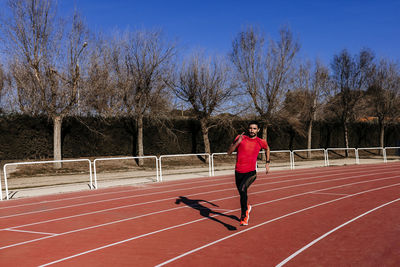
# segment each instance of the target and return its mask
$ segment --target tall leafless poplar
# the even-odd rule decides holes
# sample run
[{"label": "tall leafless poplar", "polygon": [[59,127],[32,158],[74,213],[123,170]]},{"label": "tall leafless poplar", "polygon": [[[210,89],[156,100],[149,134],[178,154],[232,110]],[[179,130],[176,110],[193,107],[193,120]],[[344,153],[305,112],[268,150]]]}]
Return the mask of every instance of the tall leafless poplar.
[{"label": "tall leafless poplar", "polygon": [[86,89],[81,97],[84,109],[83,110],[85,113],[106,118],[119,116],[124,113],[122,97],[121,91],[117,85],[117,78],[114,69],[114,60],[121,51],[122,43],[118,41],[113,43],[112,40],[98,39],[93,41],[93,45],[89,51],[87,76],[85,80],[85,85]]},{"label": "tall leafless poplar", "polygon": [[[85,28],[79,15],[75,14],[70,21],[63,21],[56,13],[57,9],[56,2],[51,0],[8,0],[9,17],[2,18],[2,30],[8,40],[7,45],[10,49],[10,66],[15,88],[17,92],[20,111],[32,114],[45,114],[52,119],[54,126],[54,160],[61,160],[62,156],[61,145],[61,127],[63,118],[75,109],[77,101],[77,95],[81,78],[81,73],[78,61],[85,46]],[[55,166],[60,167],[61,163]]]},{"label": "tall leafless poplar", "polygon": [[[301,92],[302,97],[301,97],[296,100],[301,102],[299,109],[302,119],[305,123],[307,128],[307,148],[312,149],[312,136],[313,122],[317,119],[317,115],[320,110],[329,91],[331,86],[328,68],[318,61],[316,61],[313,67],[309,61],[300,65],[295,80],[294,87]],[[308,155],[310,158],[310,151]]]},{"label": "tall leafless poplar", "polygon": [[371,76],[371,84],[367,91],[367,101],[366,99],[367,106],[365,110],[369,115],[376,116],[378,119],[380,135],[379,136],[379,143],[381,147],[385,147],[385,139],[384,141],[386,127],[391,123],[397,121],[400,116],[400,75],[399,66],[392,61],[382,59],[376,66]]},{"label": "tall leafless poplar", "polygon": [[333,92],[333,97],[329,105],[329,109],[334,112],[341,123],[344,130],[343,134],[345,147],[349,149],[348,128],[348,124],[357,117],[357,108],[363,95],[363,91],[368,87],[368,77],[371,73],[374,56],[370,50],[362,49],[359,54],[353,57],[346,49],[334,57],[331,65],[333,73],[332,77],[334,85]]},{"label": "tall leafless poplar", "polygon": [[233,46],[231,56],[232,61],[236,68],[238,80],[240,81],[242,87],[250,97],[259,116],[260,120],[263,124],[263,138],[267,139],[267,129],[276,113],[288,89],[289,77],[292,72],[293,64],[295,57],[299,50],[299,43],[295,40],[291,31],[287,27],[280,28],[278,41],[270,40],[266,48],[264,36],[251,26],[244,31],[239,33],[233,42]]},{"label": "tall leafless poplar", "polygon": [[209,137],[209,130],[218,125],[218,120],[211,117],[226,104],[236,87],[231,78],[229,68],[224,59],[216,57],[213,58],[207,57],[202,53],[195,53],[188,60],[184,62],[180,71],[178,79],[172,88],[178,98],[185,102],[190,104],[196,117],[200,122],[205,151],[205,153],[211,153]]},{"label": "tall leafless poplar", "polygon": [[[176,51],[175,45],[165,41],[160,31],[144,31],[128,32],[123,39],[118,40],[119,45],[117,45],[112,53],[112,64],[116,82],[116,88],[119,92],[122,102],[122,109],[123,113],[131,117],[136,121],[137,141],[136,152],[137,156],[144,156],[143,137],[143,120],[145,116],[151,119],[156,119],[157,116],[165,113],[163,108],[168,101],[168,90],[167,81],[171,79],[173,61]],[[143,160],[139,159],[139,165],[143,165]]]}]

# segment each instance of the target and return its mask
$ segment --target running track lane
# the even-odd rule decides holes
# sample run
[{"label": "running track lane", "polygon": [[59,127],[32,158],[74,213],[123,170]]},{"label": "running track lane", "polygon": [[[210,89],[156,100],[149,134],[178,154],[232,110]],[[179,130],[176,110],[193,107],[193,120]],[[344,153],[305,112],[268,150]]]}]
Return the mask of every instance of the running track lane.
[{"label": "running track lane", "polygon": [[[74,204],[74,200],[92,203],[94,199],[101,199],[106,196],[105,200],[116,199],[120,196],[125,196],[128,194],[135,195],[139,193],[143,194],[146,191],[154,191],[155,188],[165,191],[179,190],[180,187],[186,189],[191,185],[195,186],[198,184],[212,184],[216,181],[232,181],[232,177],[230,174],[229,176],[207,177],[200,179],[194,179],[175,181],[170,181],[166,183],[147,184],[133,187],[119,187],[102,189],[90,191],[85,191],[77,193],[67,193],[20,199],[12,199],[8,201],[0,201],[0,211],[8,209],[12,209],[12,213],[17,213],[19,207],[25,207],[29,210],[36,206],[49,205],[57,203],[67,202],[69,205]],[[314,174],[321,173],[327,174],[330,173],[335,173],[340,174],[344,169],[340,167],[332,167],[328,168],[299,169],[295,171],[285,171],[273,172],[261,178],[268,180],[276,180],[276,178],[287,177],[296,177],[300,179]],[[395,164],[381,165],[375,165],[370,165],[369,169],[379,168],[380,169],[389,169]],[[363,166],[353,166],[351,171],[361,171],[365,169]]]},{"label": "running track lane", "polygon": [[[400,184],[379,188],[370,188],[371,191],[360,194],[343,196],[339,198],[335,196],[311,194],[305,198],[291,199],[288,204],[294,209],[282,211],[281,206],[277,203],[266,205],[255,206],[251,226],[242,228],[238,231],[231,234],[222,234],[216,230],[215,223],[209,220],[200,224],[190,225],[162,232],[155,235],[105,247],[100,248],[94,251],[87,251],[76,257],[67,259],[58,263],[64,266],[79,264],[94,265],[101,259],[101,264],[109,265],[113,264],[117,266],[132,262],[140,266],[152,266],[186,253],[208,245],[213,244],[169,263],[173,266],[189,266],[193,265],[202,266],[241,266],[245,265],[256,266],[272,266],[288,256],[290,252],[296,250],[317,237],[357,215],[362,211],[370,209],[383,202],[393,201],[395,195],[399,193]],[[332,261],[327,263],[321,266],[332,265]],[[326,201],[321,201],[321,196]],[[309,198],[315,197],[313,201]],[[221,242],[211,244],[220,240]],[[347,259],[351,262],[354,259]]]},{"label": "running track lane", "polygon": [[[323,194],[319,195],[318,194],[318,198],[313,199],[314,195],[312,198],[308,198],[305,202],[307,204],[313,203],[315,201],[321,201],[321,199],[326,198],[336,197],[339,195],[332,195],[328,194],[322,195]],[[208,234],[210,231],[210,229],[216,229],[214,228],[223,229],[223,228],[216,227],[216,223],[210,220],[205,220],[206,223],[209,224],[207,232]],[[298,200],[291,203],[287,204],[288,207],[292,207],[296,208],[297,207],[295,206],[300,204]],[[151,250],[150,254],[154,257],[154,250]],[[199,231],[202,232],[202,228],[203,230],[205,228],[200,227]],[[104,258],[100,256],[99,258],[95,258],[98,260]],[[175,246],[183,245],[178,243],[174,245],[177,245]],[[222,234],[226,235],[226,231],[225,230]],[[193,234],[195,235],[196,229],[196,227]],[[256,211],[260,208],[258,207],[257,207],[255,211]],[[193,225],[189,228],[193,229]],[[167,245],[167,249],[170,249],[169,245],[168,247]],[[202,223],[198,225],[201,225],[205,223]],[[195,213],[198,217],[198,211],[197,214]],[[276,208],[279,209],[279,206]],[[256,215],[257,214],[253,215],[256,216]],[[147,250],[149,250],[148,247]],[[79,257],[76,258],[79,259]],[[123,257],[122,260],[124,260]],[[169,219],[171,218],[166,218]],[[179,233],[178,236],[179,238]],[[128,248],[129,250],[129,245]],[[65,261],[68,262],[70,261]]]},{"label": "running track lane", "polygon": [[[76,192],[74,195],[68,194],[56,194],[57,197],[51,196],[47,196],[7,201],[0,202],[0,219],[4,219],[8,211],[10,215],[15,217],[23,213],[36,213],[50,211],[52,215],[56,209],[61,209],[72,208],[80,206],[86,211],[90,205],[99,206],[99,203],[112,202],[116,202],[120,204],[121,200],[140,197],[142,200],[143,196],[170,193],[176,192],[182,189],[186,191],[197,189],[201,191],[207,191],[207,187],[213,187],[213,192],[216,185],[227,185],[231,186],[233,182],[231,176],[227,177],[222,176],[215,178],[207,178],[195,181],[182,181],[178,184],[175,182],[168,182],[168,184],[153,184],[144,186],[144,188],[124,189],[117,188],[81,192],[78,197]],[[280,183],[284,177],[286,182],[328,177],[334,178],[343,174],[344,169],[330,168],[317,168],[309,170],[303,171],[297,170],[291,173],[281,172],[270,174],[266,177],[260,177],[257,181],[275,181],[275,183]],[[361,174],[363,172],[367,173],[377,168],[383,172],[391,168],[389,166],[381,165],[370,167],[368,171],[354,166],[351,171]],[[289,179],[292,177],[296,177],[296,179]],[[253,186],[258,186],[258,182]]]},{"label": "running track lane", "polygon": [[[275,221],[276,216],[271,219],[258,220],[255,216],[254,226],[250,226],[248,231],[231,237],[197,251],[189,250],[185,253],[194,251],[187,255],[181,254],[176,257],[184,256],[170,263],[171,266],[185,266],[193,262],[202,266],[208,265],[217,266],[226,264],[226,258],[233,258],[231,266],[242,266],[246,264],[250,266],[275,266],[305,245],[309,243],[338,226],[343,224],[365,212],[394,200],[397,201],[384,208],[389,214],[396,213],[396,217],[390,216],[384,219],[379,218],[378,226],[368,215],[348,226],[356,228],[362,227],[367,232],[361,232],[361,238],[348,228],[344,227],[330,236],[330,242],[320,241],[317,246],[312,247],[296,256],[293,260],[288,262],[288,266],[385,266],[373,263],[387,261],[381,253],[369,253],[373,250],[383,250],[391,253],[390,261],[399,263],[400,255],[394,255],[398,247],[392,245],[400,243],[400,231],[398,227],[398,201],[399,186],[395,188],[389,188],[367,194],[344,199],[297,213]],[[347,243],[339,239],[338,235],[344,237]],[[366,236],[370,237],[367,243],[363,242]],[[355,244],[359,245],[358,249],[354,249]],[[353,254],[355,250],[360,253]],[[378,232],[376,227],[380,228]]]},{"label": "running track lane", "polygon": [[[0,208],[0,217],[2,223],[5,218],[15,217],[37,213],[43,213],[47,212],[54,216],[55,211],[62,209],[65,215],[66,209],[80,206],[84,210],[88,211],[88,206],[100,207],[100,203],[106,203],[115,202],[117,207],[122,207],[121,203],[127,199],[139,198],[143,202],[143,197],[171,193],[170,195],[175,196],[175,193],[181,191],[190,192],[191,196],[196,193],[191,190],[199,190],[200,193],[209,191],[206,187],[212,187],[212,191],[218,190],[217,185],[226,185],[233,190],[232,185],[233,184],[232,177],[224,178],[219,177],[212,181],[205,179],[201,182],[205,185],[196,185],[196,182],[186,183],[184,187],[171,189],[165,189],[169,186],[147,188],[147,190],[152,189],[152,191],[145,193],[146,189],[140,190],[122,190],[118,192],[100,192],[96,195],[89,195],[73,197],[66,197],[65,199],[51,200],[35,201],[35,198],[30,199],[32,203],[20,203],[16,205],[8,205]],[[343,173],[333,170],[323,172],[313,169],[315,171],[303,174],[298,171],[294,174],[281,176],[275,175],[276,176],[268,175],[271,179],[263,178],[259,178],[256,183],[252,186],[254,188],[267,181],[269,185],[302,181],[313,180],[317,178],[327,178],[334,179],[337,177],[342,177]],[[364,173],[368,174],[378,171],[378,169],[370,169],[368,170],[353,170],[352,172],[346,171],[346,175],[352,173],[360,175]],[[386,171],[390,168],[378,168],[379,172]],[[0,202],[0,204],[14,204],[15,202],[5,202]],[[296,179],[290,179],[293,175],[297,175]],[[110,193],[119,193],[119,195],[110,195]],[[22,218],[26,222],[27,218]],[[192,186],[188,187],[189,183]],[[22,199],[24,201],[28,199]]]},{"label": "running track lane", "polygon": [[[93,215],[98,215],[96,221],[98,224],[102,220],[114,217],[111,215],[115,213],[114,221],[123,215],[129,215],[129,208],[137,209],[139,206],[148,204],[145,212],[149,212],[153,208],[159,208],[162,202],[170,203],[175,200],[177,191],[173,190],[172,194],[165,196],[162,191],[157,194],[158,199],[145,198],[149,196],[154,197],[157,192],[149,193],[149,195],[143,194],[135,195],[140,197],[140,203],[131,196],[112,199],[106,199],[107,203],[114,202],[113,206],[103,207],[102,201],[95,201],[89,202],[93,208],[98,207],[92,212],[86,207],[67,204],[67,206],[45,208],[41,206],[37,211],[29,211],[25,213],[20,213],[7,215],[0,217],[2,219],[0,223],[3,227],[24,229],[21,227],[26,226],[38,225],[48,222],[53,222],[53,229],[49,229],[49,225],[44,229],[38,229],[30,228],[25,230],[48,232],[64,232],[73,229],[65,229],[66,226],[73,227],[73,223],[66,223],[66,220],[79,218],[79,222],[83,224],[90,224],[90,220],[83,217]],[[303,185],[307,185],[314,184],[324,186],[326,182],[346,180],[346,178],[336,178],[342,174],[336,175],[332,174],[328,175],[315,176],[311,178],[298,178],[290,180],[285,180],[279,179],[278,181],[270,182],[266,179],[260,179],[252,188],[259,190],[254,194],[263,193],[262,188],[268,188],[263,192],[270,192],[274,190],[283,189],[287,192],[294,189],[297,189]],[[210,192],[206,187],[201,187],[205,192],[196,193],[191,186],[183,191],[189,194],[190,198],[204,196],[205,194],[218,192],[220,200],[226,193],[229,198],[237,197],[236,189],[232,188],[231,182],[228,188],[218,189],[219,185],[214,183],[208,186],[213,188]],[[351,177],[352,181],[356,178],[363,179],[374,174],[368,173]],[[41,221],[38,222],[34,215],[36,213],[40,214]],[[128,202],[126,206],[123,198],[127,198],[134,202]],[[57,229],[57,221],[65,226]],[[75,207],[81,207],[86,212],[78,211]],[[388,176],[395,172],[385,172]],[[56,216],[58,210],[60,216]],[[107,217],[103,216],[107,211]],[[77,214],[70,214],[71,211]],[[14,211],[10,209],[9,212]],[[236,206],[236,200],[234,204]]]},{"label": "running track lane", "polygon": [[[18,242],[17,238],[21,236],[28,238],[26,231],[34,232],[38,234],[43,233],[44,237],[35,240],[41,239],[52,238],[52,234],[60,233],[61,235],[72,234],[75,232],[80,232],[79,227],[82,227],[82,224],[88,224],[88,228],[82,230],[90,230],[94,225],[99,224],[101,219],[106,219],[112,223],[118,218],[112,212],[108,212],[106,217],[104,214],[92,214],[91,218],[82,218],[76,217],[58,221],[45,221],[42,223],[38,222],[37,224],[25,224],[25,227],[13,227],[13,232],[6,232],[10,237],[9,242]],[[302,186],[303,184],[292,185],[265,190],[261,190],[258,188],[258,192],[251,193],[255,198],[262,193],[268,192],[267,197],[274,198],[284,197],[288,194],[294,194],[299,193],[304,194],[304,192],[311,189],[315,190],[326,187],[328,182],[331,186],[339,184],[337,180],[342,182],[350,179],[350,178],[340,178],[332,180],[315,181],[313,182],[305,183],[306,187]],[[130,226],[134,224],[134,232],[140,230],[144,231],[149,230],[150,226],[145,227],[142,229],[141,224],[147,225],[148,224],[155,227],[160,227],[159,223],[154,225],[153,221],[154,217],[143,218],[144,213],[138,213],[136,216],[118,221],[119,223],[124,222]],[[193,216],[192,209],[186,209],[186,213],[189,210],[189,214],[180,215],[183,207],[178,207],[169,200],[167,204],[173,204],[173,208],[167,206],[160,212],[165,212],[171,209],[175,217],[183,216],[184,217]],[[220,200],[228,200],[228,202],[224,201],[223,207],[227,208],[230,207],[232,208],[237,206],[237,200],[232,200],[238,196],[232,197],[232,196],[221,198],[221,194],[219,191],[218,195]],[[367,175],[358,175],[361,177],[351,177],[351,181],[353,183],[365,183],[363,182],[357,182],[362,178],[366,179]],[[144,211],[148,212],[155,208],[161,208],[160,205],[151,205],[146,208],[138,211]],[[130,212],[137,212],[137,207],[131,211],[124,211],[125,215],[130,215]],[[134,218],[140,219],[141,225],[137,227],[137,220],[133,221]],[[115,226],[110,228],[110,232],[115,231]],[[118,238],[118,232],[112,238]],[[260,199],[265,200],[265,195]],[[271,186],[270,182],[265,185]],[[258,184],[259,187],[264,185],[262,184]],[[310,183],[314,187],[310,188]],[[95,235],[96,240],[99,235]],[[91,242],[97,244],[95,240]],[[295,192],[293,188],[298,189]],[[169,223],[173,225],[174,221]],[[107,225],[101,225],[103,228]],[[226,227],[231,225],[225,224]],[[29,237],[28,241],[33,238]],[[150,214],[154,216],[158,214]],[[216,202],[221,204],[221,201]],[[170,216],[170,213],[165,215]],[[372,173],[367,176],[373,175]],[[299,191],[300,188],[303,191]],[[179,212],[176,210],[180,209]]]}]

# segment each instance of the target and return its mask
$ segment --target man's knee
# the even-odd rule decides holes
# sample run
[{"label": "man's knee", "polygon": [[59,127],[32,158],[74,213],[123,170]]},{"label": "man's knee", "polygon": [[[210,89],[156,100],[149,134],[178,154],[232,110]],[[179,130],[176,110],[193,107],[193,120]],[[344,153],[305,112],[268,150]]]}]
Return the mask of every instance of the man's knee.
[{"label": "man's knee", "polygon": [[246,188],[249,188],[252,183],[256,180],[256,175],[249,177],[249,180],[248,178],[245,184]]}]

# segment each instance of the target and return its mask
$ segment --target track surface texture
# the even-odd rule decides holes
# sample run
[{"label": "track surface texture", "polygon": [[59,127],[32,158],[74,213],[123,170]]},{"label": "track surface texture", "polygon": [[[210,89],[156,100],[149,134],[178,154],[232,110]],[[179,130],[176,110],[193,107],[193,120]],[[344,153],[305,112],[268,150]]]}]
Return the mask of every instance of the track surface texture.
[{"label": "track surface texture", "polygon": [[258,177],[249,190],[249,203],[253,206],[248,226],[239,226],[240,205],[233,174],[228,176],[209,177],[149,184],[133,187],[118,187],[88,191],[11,200],[0,202],[0,266],[216,266],[400,266],[400,162],[390,163],[304,169],[288,171],[275,171],[268,174],[258,173]]}]

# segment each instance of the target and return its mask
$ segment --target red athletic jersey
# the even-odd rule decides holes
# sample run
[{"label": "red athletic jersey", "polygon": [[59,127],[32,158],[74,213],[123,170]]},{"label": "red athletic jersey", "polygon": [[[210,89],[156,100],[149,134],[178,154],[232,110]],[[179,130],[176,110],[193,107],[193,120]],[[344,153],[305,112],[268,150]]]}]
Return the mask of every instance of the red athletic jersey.
[{"label": "red athletic jersey", "polygon": [[[268,147],[267,141],[263,139],[257,137],[253,139],[247,136],[243,135],[243,139],[237,148],[237,154],[236,165],[235,170],[240,173],[245,173],[250,172],[255,170],[256,168],[257,157],[261,149],[267,149]],[[238,135],[235,139],[235,143],[239,137]]]}]

